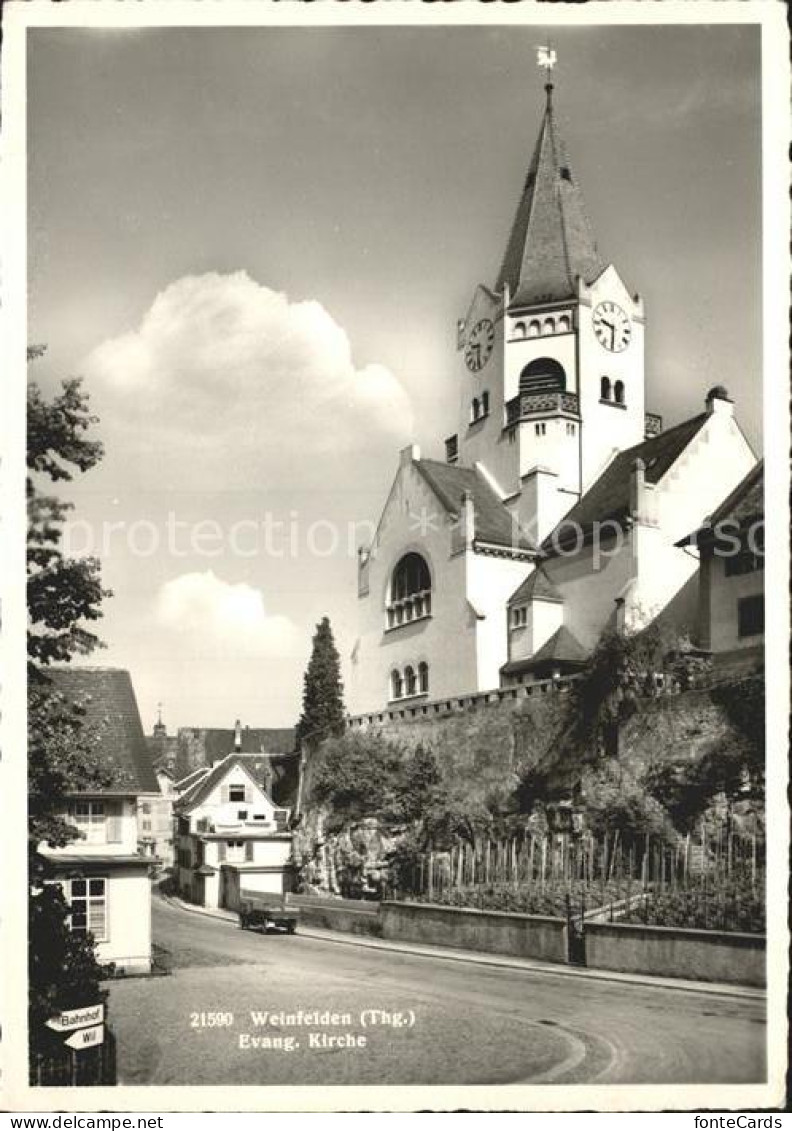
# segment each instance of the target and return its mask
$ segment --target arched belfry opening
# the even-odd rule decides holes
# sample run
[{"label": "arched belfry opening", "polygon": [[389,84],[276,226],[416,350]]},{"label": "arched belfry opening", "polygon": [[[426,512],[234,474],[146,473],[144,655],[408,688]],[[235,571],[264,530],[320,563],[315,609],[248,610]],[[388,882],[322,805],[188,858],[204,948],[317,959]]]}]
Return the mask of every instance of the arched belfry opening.
[{"label": "arched belfry opening", "polygon": [[544,357],[536,359],[528,364],[521,372],[519,382],[519,390],[521,394],[531,394],[549,392],[563,392],[566,388],[566,374],[562,365],[556,359]]}]

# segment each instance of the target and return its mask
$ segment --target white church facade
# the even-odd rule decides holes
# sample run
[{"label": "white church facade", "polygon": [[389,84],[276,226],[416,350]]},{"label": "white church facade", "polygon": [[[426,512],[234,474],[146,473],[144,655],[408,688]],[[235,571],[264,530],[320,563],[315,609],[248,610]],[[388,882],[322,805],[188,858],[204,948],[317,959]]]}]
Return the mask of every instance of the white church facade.
[{"label": "white church facade", "polygon": [[695,557],[675,544],[713,512],[757,462],[738,424],[725,388],[710,389],[697,416],[663,432],[661,419],[645,410],[644,305],[597,250],[580,191],[555,120],[552,83],[547,82],[545,113],[495,286],[479,285],[457,331],[459,409],[455,432],[444,440],[444,459],[424,459],[415,445],[404,450],[373,540],[358,552],[358,636],[353,650],[348,705],[352,715],[382,710],[384,706],[472,694],[579,668],[608,624],[630,630],[663,613],[685,628],[696,621]]}]

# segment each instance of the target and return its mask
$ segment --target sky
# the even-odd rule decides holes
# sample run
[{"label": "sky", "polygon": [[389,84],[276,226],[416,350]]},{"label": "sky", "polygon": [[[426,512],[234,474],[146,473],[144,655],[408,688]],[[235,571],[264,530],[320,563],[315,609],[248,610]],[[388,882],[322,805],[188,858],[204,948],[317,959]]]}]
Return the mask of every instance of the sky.
[{"label": "sky", "polygon": [[542,115],[544,74],[535,66],[535,47],[550,38],[557,53],[555,107],[601,251],[646,303],[647,406],[670,425],[701,411],[707,388],[724,384],[751,444],[761,451],[761,126],[759,32],[754,26],[645,26],[641,27],[450,27],[31,29],[28,34],[29,341],[48,345],[31,374],[50,392],[64,376],[83,375],[106,450],[101,465],[62,491],[74,503],[68,549],[98,555],[110,590],[99,632],[107,646],[90,661],[130,668],[147,732],[161,702],[167,726],[288,726],[296,722],[314,625],[325,614],[331,619],[345,670],[356,635],[356,548],[380,513],[403,446],[415,440],[426,455],[442,457],[442,440],[456,428],[455,327],[479,282],[493,285]]}]

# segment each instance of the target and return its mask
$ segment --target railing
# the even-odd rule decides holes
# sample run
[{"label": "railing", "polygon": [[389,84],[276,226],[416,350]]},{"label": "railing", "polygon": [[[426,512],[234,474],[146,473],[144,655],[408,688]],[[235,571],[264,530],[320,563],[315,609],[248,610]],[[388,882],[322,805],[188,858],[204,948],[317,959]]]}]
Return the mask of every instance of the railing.
[{"label": "railing", "polygon": [[533,417],[539,414],[554,413],[577,417],[579,413],[579,400],[577,394],[566,392],[522,393],[506,403],[506,425],[510,426],[524,419]]},{"label": "railing", "polygon": [[387,609],[387,628],[391,629],[431,615],[431,590],[424,590],[392,602]]},{"label": "railing", "polygon": [[645,415],[645,434],[646,438],[658,435],[663,431],[663,420],[661,415],[647,412]]}]

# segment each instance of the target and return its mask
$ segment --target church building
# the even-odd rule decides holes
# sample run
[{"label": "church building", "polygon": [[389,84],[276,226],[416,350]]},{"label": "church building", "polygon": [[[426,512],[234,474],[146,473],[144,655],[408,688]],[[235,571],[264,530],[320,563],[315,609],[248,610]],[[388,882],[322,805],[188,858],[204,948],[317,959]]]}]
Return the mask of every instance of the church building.
[{"label": "church building", "polygon": [[754,466],[756,458],[737,423],[726,389],[701,390],[700,412],[669,430],[645,405],[644,304],[597,248],[578,180],[555,120],[553,84],[548,81],[541,125],[499,271],[492,286],[479,283],[457,328],[458,416],[439,458],[424,458],[415,444],[405,449],[372,542],[358,552],[359,631],[353,654],[348,706],[353,715],[381,710],[386,706],[467,695],[579,669],[608,624],[630,630],[664,614],[682,627],[696,627],[696,559],[675,543],[706,519]]}]

